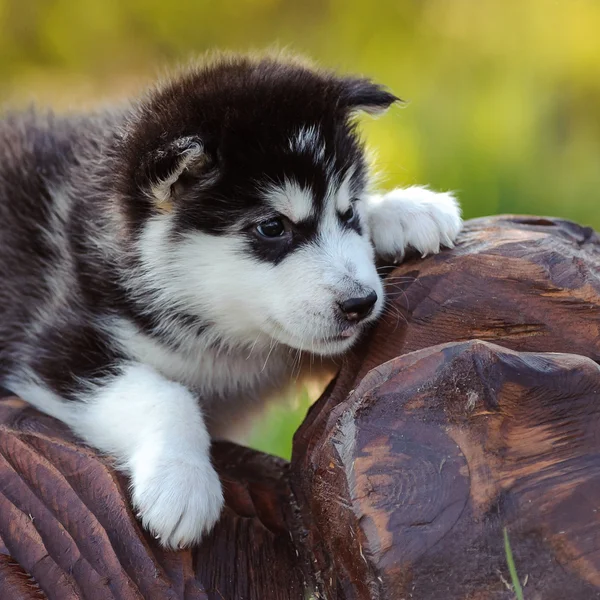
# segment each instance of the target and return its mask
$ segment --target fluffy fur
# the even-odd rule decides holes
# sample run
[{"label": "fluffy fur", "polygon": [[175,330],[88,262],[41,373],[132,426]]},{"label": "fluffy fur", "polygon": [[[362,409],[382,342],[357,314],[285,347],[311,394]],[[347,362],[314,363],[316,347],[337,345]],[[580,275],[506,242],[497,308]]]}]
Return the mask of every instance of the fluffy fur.
[{"label": "fluffy fur", "polygon": [[397,98],[367,79],[339,76],[284,59],[235,57],[222,58],[184,73],[122,109],[91,115],[5,114],[0,129],[0,384],[67,424],[85,441],[115,458],[117,466],[130,475],[133,503],[144,525],[171,548],[197,542],[218,518],[223,501],[220,484],[209,458],[210,436],[224,435],[275,390],[280,390],[298,375],[298,366],[310,356],[331,357],[346,351],[381,311],[385,295],[375,267],[375,255],[400,260],[409,245],[425,255],[452,245],[462,222],[455,198],[416,187],[369,197],[367,164],[353,118],[357,111],[384,112]]}]

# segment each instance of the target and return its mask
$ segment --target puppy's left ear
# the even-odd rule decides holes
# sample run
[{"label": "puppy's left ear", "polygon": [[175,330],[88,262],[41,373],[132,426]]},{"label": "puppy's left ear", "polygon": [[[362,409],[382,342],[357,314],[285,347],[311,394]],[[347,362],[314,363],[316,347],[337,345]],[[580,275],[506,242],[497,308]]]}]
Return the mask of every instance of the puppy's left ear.
[{"label": "puppy's left ear", "polygon": [[139,186],[145,194],[151,197],[158,212],[166,213],[170,212],[177,197],[187,186],[197,184],[210,178],[216,171],[215,162],[205,149],[201,139],[195,136],[188,136],[175,139],[148,153],[144,158],[139,166],[136,179]]},{"label": "puppy's left ear", "polygon": [[371,115],[377,116],[386,112],[391,105],[402,100],[387,90],[383,86],[374,83],[368,79],[360,78],[352,78],[344,80],[344,87],[341,98],[341,106],[352,114],[358,112],[365,112]]}]

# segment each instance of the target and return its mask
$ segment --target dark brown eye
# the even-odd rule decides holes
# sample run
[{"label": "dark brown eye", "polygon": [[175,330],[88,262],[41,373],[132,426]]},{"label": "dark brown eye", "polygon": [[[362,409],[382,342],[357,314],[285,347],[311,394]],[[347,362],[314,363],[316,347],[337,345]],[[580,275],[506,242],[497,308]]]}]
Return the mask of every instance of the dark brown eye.
[{"label": "dark brown eye", "polygon": [[268,238],[274,238],[281,237],[285,231],[285,227],[282,219],[278,218],[274,218],[267,221],[260,223],[256,228],[257,232],[263,237]]},{"label": "dark brown eye", "polygon": [[341,219],[345,222],[348,223],[352,221],[355,217],[355,211],[353,205],[349,205],[351,206],[341,215]]}]

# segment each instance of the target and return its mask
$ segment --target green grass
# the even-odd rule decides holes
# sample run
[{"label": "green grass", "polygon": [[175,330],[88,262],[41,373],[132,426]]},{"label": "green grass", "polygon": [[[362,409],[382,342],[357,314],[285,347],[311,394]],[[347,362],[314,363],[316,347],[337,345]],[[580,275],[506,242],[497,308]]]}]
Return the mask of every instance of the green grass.
[{"label": "green grass", "polygon": [[300,394],[291,396],[273,404],[268,408],[266,413],[255,425],[247,440],[248,445],[256,449],[283,457],[289,461],[291,455],[293,435],[302,422],[311,404],[311,400],[308,390],[304,389]]},{"label": "green grass", "polygon": [[504,533],[504,540],[505,552],[513,589],[517,600],[524,600],[524,597],[521,585],[518,577],[510,544],[507,528],[505,527],[503,531]]}]

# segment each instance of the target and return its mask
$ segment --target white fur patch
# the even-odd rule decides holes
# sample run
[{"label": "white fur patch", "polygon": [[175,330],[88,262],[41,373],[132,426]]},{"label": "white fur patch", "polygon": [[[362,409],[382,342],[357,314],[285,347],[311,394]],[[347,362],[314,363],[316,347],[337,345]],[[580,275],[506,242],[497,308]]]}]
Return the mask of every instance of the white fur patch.
[{"label": "white fur patch", "polygon": [[330,201],[333,202],[340,214],[343,214],[350,206],[355,195],[351,186],[351,180],[355,170],[351,167],[336,191],[329,189],[328,192],[331,197]]},{"label": "white fur patch", "polygon": [[452,247],[455,240],[462,226],[461,212],[458,203],[451,193],[435,193],[423,187],[414,186],[406,189],[396,189],[386,194],[369,198],[368,206],[368,216],[371,238],[378,255],[389,259],[400,260],[404,255],[406,248],[412,247],[424,255],[439,252],[441,246]]},{"label": "white fur patch", "polygon": [[159,205],[167,206],[171,199],[171,187],[177,182],[181,175],[190,164],[198,161],[204,152],[200,143],[193,143],[186,151],[182,152],[180,161],[175,169],[164,179],[153,184],[150,191],[151,195],[158,201]]},{"label": "white fur patch", "polygon": [[107,384],[91,391],[79,403],[73,404],[73,411],[66,422],[76,433],[99,449],[114,456],[120,468],[130,474],[133,503],[144,526],[153,532],[165,547],[176,548],[198,542],[204,533],[211,529],[219,517],[223,503],[220,481],[211,464],[209,452],[210,441],[197,400],[184,386],[167,380],[145,365],[132,364],[125,367],[122,374]]},{"label": "white fur patch", "polygon": [[287,217],[293,222],[300,222],[312,216],[314,212],[314,205],[312,195],[309,190],[302,189],[297,183],[287,180],[283,186],[270,186],[264,192],[264,198],[266,203],[275,211]]},{"label": "white fur patch", "polygon": [[103,386],[93,387],[77,401],[65,401],[33,379],[27,384],[25,376],[6,381],[12,391],[36,407],[64,422],[85,441],[115,458],[118,467],[130,475],[133,503],[143,524],[156,535],[164,546],[174,548],[198,542],[204,533],[211,529],[219,517],[223,503],[220,481],[210,462],[209,450],[210,441],[197,399],[182,385],[165,379],[148,366],[134,363],[124,367],[122,374]]},{"label": "white fur patch", "polygon": [[69,423],[73,415],[74,408],[76,404],[67,402],[41,384],[33,373],[23,373],[9,377],[2,383],[15,394],[27,402],[49,415],[69,425]]},{"label": "white fur patch", "polygon": [[282,387],[286,385],[286,378],[289,374],[289,353],[273,352],[274,348],[269,342],[258,343],[253,347],[242,347],[213,345],[214,338],[209,334],[199,340],[181,340],[177,351],[142,333],[132,323],[120,318],[112,327],[115,336],[135,359],[154,368],[158,372],[168,379],[179,382],[194,390],[201,404],[206,409],[210,427],[213,413],[218,413],[219,407],[226,403],[230,404],[259,401],[268,387]]},{"label": "white fur patch", "polygon": [[321,161],[325,159],[325,148],[323,139],[318,128],[314,125],[311,126],[303,127],[290,139],[289,146],[291,151],[297,153],[310,153],[316,160]]}]

